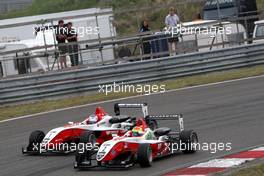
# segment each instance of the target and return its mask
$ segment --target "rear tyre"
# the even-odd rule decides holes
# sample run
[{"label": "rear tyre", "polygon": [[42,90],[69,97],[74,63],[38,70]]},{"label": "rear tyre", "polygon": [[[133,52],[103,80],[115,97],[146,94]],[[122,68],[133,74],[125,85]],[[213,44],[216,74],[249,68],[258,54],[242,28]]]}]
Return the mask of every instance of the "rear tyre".
[{"label": "rear tyre", "polygon": [[137,161],[141,167],[150,167],[152,163],[153,159],[152,153],[152,149],[150,145],[151,144],[141,144],[139,147],[137,155]]},{"label": "rear tyre", "polygon": [[182,145],[181,146],[181,151],[186,154],[193,153],[197,152],[196,151],[196,145],[198,142],[198,137],[197,133],[192,130],[187,130],[189,131],[185,130],[180,133],[180,141]]},{"label": "rear tyre", "polygon": [[96,142],[96,137],[94,133],[90,131],[85,131],[81,134],[80,139],[80,141],[78,146],[82,145],[83,145],[82,148],[83,150],[80,149],[80,147],[77,147],[77,149],[75,155],[75,160],[78,165],[79,165],[83,162],[87,160],[89,161],[91,156],[90,157],[91,153],[91,150],[87,150],[86,146],[84,146],[88,144],[94,146],[95,146]]},{"label": "rear tyre", "polygon": [[28,147],[27,148],[28,151],[32,151],[34,149],[35,151],[34,146],[38,146],[38,150],[39,150],[40,144],[43,140],[45,136],[45,133],[43,131],[37,130],[35,131],[34,131],[30,134]]},{"label": "rear tyre", "polygon": [[158,125],[156,120],[150,120],[148,125],[150,129],[154,131],[154,130],[158,128]]}]

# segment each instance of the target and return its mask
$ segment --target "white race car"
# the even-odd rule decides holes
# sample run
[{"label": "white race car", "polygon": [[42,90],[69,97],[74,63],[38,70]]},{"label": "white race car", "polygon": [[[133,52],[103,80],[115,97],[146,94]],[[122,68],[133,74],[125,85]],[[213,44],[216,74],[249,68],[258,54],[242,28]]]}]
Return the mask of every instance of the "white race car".
[{"label": "white race car", "polygon": [[[37,130],[32,132],[29,138],[29,142],[26,148],[22,148],[22,154],[37,154],[49,152],[68,153],[76,150],[76,144],[78,144],[80,140],[81,135],[85,132],[90,131],[94,132],[97,138],[97,142],[99,145],[108,140],[112,139],[113,135],[117,135],[120,136],[124,134],[127,130],[131,129],[134,125],[133,118],[126,116],[119,116],[121,115],[114,116],[110,116],[106,114],[103,108],[97,106],[95,113],[91,115],[82,122],[75,123],[69,121],[67,125],[50,130],[46,135],[43,131]],[[119,105],[115,106],[115,110],[117,110],[118,106]]]},{"label": "white race car", "polygon": [[[154,159],[171,155],[180,150],[184,153],[195,153],[196,151],[195,145],[198,143],[198,138],[197,133],[192,130],[184,130],[182,114],[176,114],[172,115],[148,116],[144,119],[145,118],[137,119],[136,122],[135,127],[131,130],[127,132],[122,136],[117,136],[110,140],[106,141],[100,145],[100,147],[93,148],[93,147],[83,150],[77,150],[75,159],[74,168],[82,169],[86,169],[96,167],[119,168],[127,168],[132,166],[137,163],[142,167],[149,167]],[[157,120],[174,120],[178,119],[179,125],[179,130],[172,131],[170,128],[159,128],[154,130],[149,128],[146,122],[154,119]],[[96,141],[96,136],[92,133],[87,133],[82,142],[92,144]]]}]

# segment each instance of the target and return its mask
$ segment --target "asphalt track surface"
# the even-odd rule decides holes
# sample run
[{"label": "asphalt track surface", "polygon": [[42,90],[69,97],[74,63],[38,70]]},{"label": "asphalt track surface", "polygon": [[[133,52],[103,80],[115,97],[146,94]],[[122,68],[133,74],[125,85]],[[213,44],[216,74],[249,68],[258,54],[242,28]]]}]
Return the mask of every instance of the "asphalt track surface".
[{"label": "asphalt track surface", "polygon": [[[73,169],[73,155],[63,156],[23,156],[21,153],[21,147],[27,143],[30,132],[37,129],[40,129],[46,132],[52,128],[63,125],[69,121],[81,121],[90,112],[94,111],[96,105],[90,105],[83,107],[60,111],[17,120],[0,123],[0,176],[78,176],[87,175],[104,176],[119,175],[136,176],[158,175],[172,169],[190,165],[195,163],[253,146],[264,144],[264,77],[255,78],[220,84],[170,92],[166,93],[127,99],[118,102],[131,103],[147,102],[149,105],[149,110],[151,114],[174,113],[181,113],[184,115],[185,129],[193,129],[197,131],[199,136],[200,142],[232,142],[232,151],[222,151],[215,154],[205,151],[199,151],[195,154],[190,155],[186,155],[179,153],[174,156],[160,160],[154,162],[152,168],[142,168],[136,166],[128,170],[113,170],[99,169],[91,171],[77,171]],[[113,113],[113,102],[109,102],[100,104],[111,114]],[[166,126],[173,127],[174,123],[170,121],[162,122],[160,126]]]}]

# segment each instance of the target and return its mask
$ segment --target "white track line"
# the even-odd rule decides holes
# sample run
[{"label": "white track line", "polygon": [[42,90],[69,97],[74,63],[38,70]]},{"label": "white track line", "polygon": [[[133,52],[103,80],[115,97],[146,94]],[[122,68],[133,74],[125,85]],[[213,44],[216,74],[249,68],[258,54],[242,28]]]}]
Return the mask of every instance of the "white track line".
[{"label": "white track line", "polygon": [[[189,175],[183,174],[185,175],[176,175],[179,176],[209,176],[207,175],[196,175],[198,174],[195,175],[191,174],[193,175]],[[164,174],[167,176],[175,176],[175,174]]]},{"label": "white track line", "polygon": [[252,150],[249,151],[264,151],[264,147],[260,147]]},{"label": "white track line", "polygon": [[51,113],[68,110],[78,108],[94,105],[100,104],[103,103],[107,103],[111,102],[124,100],[128,99],[137,98],[141,97],[154,95],[166,93],[179,91],[193,89],[198,88],[211,86],[223,84],[229,83],[236,82],[253,79],[260,78],[264,77],[264,75],[261,75],[259,76],[250,77],[231,80],[219,82],[206,84],[194,86],[187,87],[171,90],[164,92],[153,93],[149,95],[139,95],[122,98],[110,100],[103,101],[99,102],[91,103],[83,105],[76,106],[65,108],[54,110],[38,113],[24,116],[8,119],[0,121],[0,123],[12,121],[22,119],[46,114]]},{"label": "white track line", "polygon": [[[208,176],[206,175],[176,175],[179,176]],[[172,174],[171,176],[176,176]],[[171,175],[167,175],[165,176],[169,176]]]}]

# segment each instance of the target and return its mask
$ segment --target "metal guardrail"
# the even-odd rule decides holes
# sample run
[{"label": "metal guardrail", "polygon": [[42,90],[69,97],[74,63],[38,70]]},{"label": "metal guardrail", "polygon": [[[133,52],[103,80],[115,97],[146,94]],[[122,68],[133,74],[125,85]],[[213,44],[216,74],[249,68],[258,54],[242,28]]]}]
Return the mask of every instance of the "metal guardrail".
[{"label": "metal guardrail", "polygon": [[6,105],[4,104],[39,100],[63,96],[99,90],[99,85],[104,85],[123,82],[127,84],[135,84],[163,80],[185,76],[211,72],[231,69],[250,66],[261,64],[264,64],[264,43],[259,44],[244,45],[237,47],[217,50],[206,52],[201,52],[176,56],[144,61],[119,64],[94,68],[64,71],[65,72],[48,73],[18,78],[10,78],[0,80],[0,105]]}]

